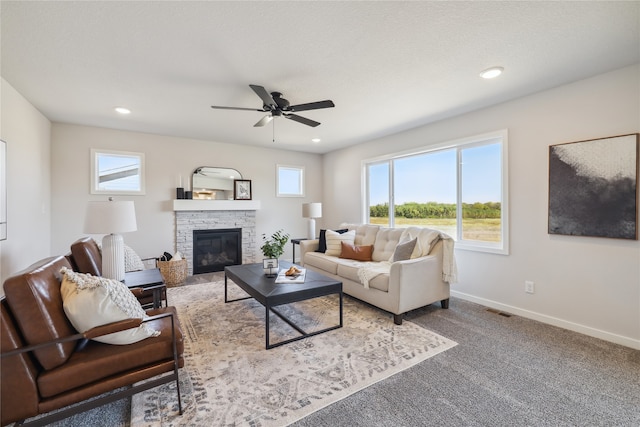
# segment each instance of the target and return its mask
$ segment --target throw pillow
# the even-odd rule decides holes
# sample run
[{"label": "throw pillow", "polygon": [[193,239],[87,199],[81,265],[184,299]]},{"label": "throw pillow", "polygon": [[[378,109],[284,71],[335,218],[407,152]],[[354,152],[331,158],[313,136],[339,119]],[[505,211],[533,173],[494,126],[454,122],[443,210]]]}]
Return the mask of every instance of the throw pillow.
[{"label": "throw pillow", "polygon": [[[325,253],[327,248],[326,243],[326,231],[328,230],[322,229],[320,230],[319,239],[319,244],[318,249],[315,251]],[[336,230],[333,231],[337,232],[341,234],[344,233],[348,231],[348,229],[340,229]]]},{"label": "throw pillow", "polygon": [[372,259],[373,245],[353,245],[345,242],[341,242],[341,251],[340,258],[351,259],[361,261],[371,261]]},{"label": "throw pillow", "polygon": [[[64,266],[61,270],[63,277],[61,288],[61,293],[63,301],[63,308],[69,320],[76,330],[84,332],[92,328],[113,322],[133,318],[146,318],[147,316],[136,298],[125,284],[115,280],[74,272]],[[150,337],[159,335],[160,331],[155,331],[145,323],[136,328],[114,333],[95,338],[96,341],[109,344],[124,345],[134,343]]]},{"label": "throw pillow", "polygon": [[417,242],[417,238],[412,239],[406,242],[398,244],[395,249],[391,261],[393,262],[406,260],[410,259],[415,247]]},{"label": "throw pillow", "polygon": [[144,265],[139,255],[131,248],[126,244],[124,245],[125,265],[125,272],[136,271],[144,270]]},{"label": "throw pillow", "polygon": [[324,253],[327,255],[339,257],[342,250],[341,243],[343,241],[353,245],[355,238],[355,230],[348,231],[343,233],[339,233],[331,230],[326,230],[326,241],[327,249]]}]

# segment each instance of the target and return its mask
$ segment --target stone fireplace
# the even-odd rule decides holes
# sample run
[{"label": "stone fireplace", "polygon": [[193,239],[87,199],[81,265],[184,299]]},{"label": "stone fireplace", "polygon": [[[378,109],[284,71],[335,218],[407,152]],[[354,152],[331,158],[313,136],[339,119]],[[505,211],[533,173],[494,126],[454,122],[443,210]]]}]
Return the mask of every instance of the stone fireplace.
[{"label": "stone fireplace", "polygon": [[200,269],[196,268],[196,273],[194,273],[194,231],[215,230],[239,230],[240,235],[239,264],[254,263],[257,249],[256,226],[256,211],[260,205],[258,201],[194,200],[174,200],[174,207],[176,223],[176,249],[181,252],[187,260],[188,266],[188,275],[199,274]]}]

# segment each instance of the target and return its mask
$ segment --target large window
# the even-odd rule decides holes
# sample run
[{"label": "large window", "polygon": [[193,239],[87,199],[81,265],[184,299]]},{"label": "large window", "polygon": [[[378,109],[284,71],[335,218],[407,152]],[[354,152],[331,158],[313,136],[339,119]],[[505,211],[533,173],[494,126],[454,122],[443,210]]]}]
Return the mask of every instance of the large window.
[{"label": "large window", "polygon": [[419,151],[364,161],[364,172],[366,193],[365,222],[396,227],[423,226],[440,230],[457,239],[457,247],[508,254],[507,147],[507,131],[501,131],[429,147]]}]

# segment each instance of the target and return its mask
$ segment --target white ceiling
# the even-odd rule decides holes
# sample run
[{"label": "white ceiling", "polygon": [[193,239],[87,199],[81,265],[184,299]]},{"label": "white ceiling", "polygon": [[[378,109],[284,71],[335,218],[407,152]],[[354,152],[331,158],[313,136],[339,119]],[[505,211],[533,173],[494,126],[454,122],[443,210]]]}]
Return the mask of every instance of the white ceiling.
[{"label": "white ceiling", "polygon": [[[17,2],[1,0],[1,75],[51,121],[95,126],[215,141],[323,153],[640,62],[640,2],[350,2],[202,2],[170,1]],[[332,99],[336,108],[298,113],[323,124],[314,128],[281,118],[275,120],[275,143],[271,124],[261,128],[252,127],[264,114],[260,112],[213,110],[210,105],[261,108],[263,103],[247,85],[262,85],[269,91],[279,91],[293,104]],[[479,72],[495,64],[505,67],[504,75],[494,80],[479,79]],[[129,116],[118,116],[112,108],[124,105],[133,111]],[[310,141],[314,136],[323,139],[318,145]]]}]

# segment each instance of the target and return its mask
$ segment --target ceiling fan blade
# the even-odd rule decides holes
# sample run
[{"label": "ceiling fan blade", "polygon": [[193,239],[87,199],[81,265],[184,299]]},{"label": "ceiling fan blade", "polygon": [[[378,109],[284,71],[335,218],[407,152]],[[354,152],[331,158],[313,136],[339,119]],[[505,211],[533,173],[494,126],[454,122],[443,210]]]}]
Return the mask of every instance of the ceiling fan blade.
[{"label": "ceiling fan blade", "polygon": [[261,127],[269,123],[273,118],[274,117],[270,114],[269,114],[265,116],[259,121],[253,126],[255,127]]},{"label": "ceiling fan blade", "polygon": [[319,109],[336,107],[332,100],[324,100],[326,101],[321,101],[290,106],[288,110],[297,112],[302,111]]},{"label": "ceiling fan blade", "polygon": [[285,114],[284,117],[285,117],[292,120],[312,127],[315,127],[321,124],[320,122],[317,122],[310,119],[293,114]]},{"label": "ceiling fan blade", "polygon": [[211,106],[211,108],[216,109],[236,110],[255,111],[264,112],[264,110],[263,109],[247,108],[235,107],[215,106]]},{"label": "ceiling fan blade", "polygon": [[273,108],[277,108],[277,105],[270,94],[268,93],[264,87],[256,85],[251,85],[252,84],[249,85],[252,89],[262,100],[264,104],[268,106]]}]

